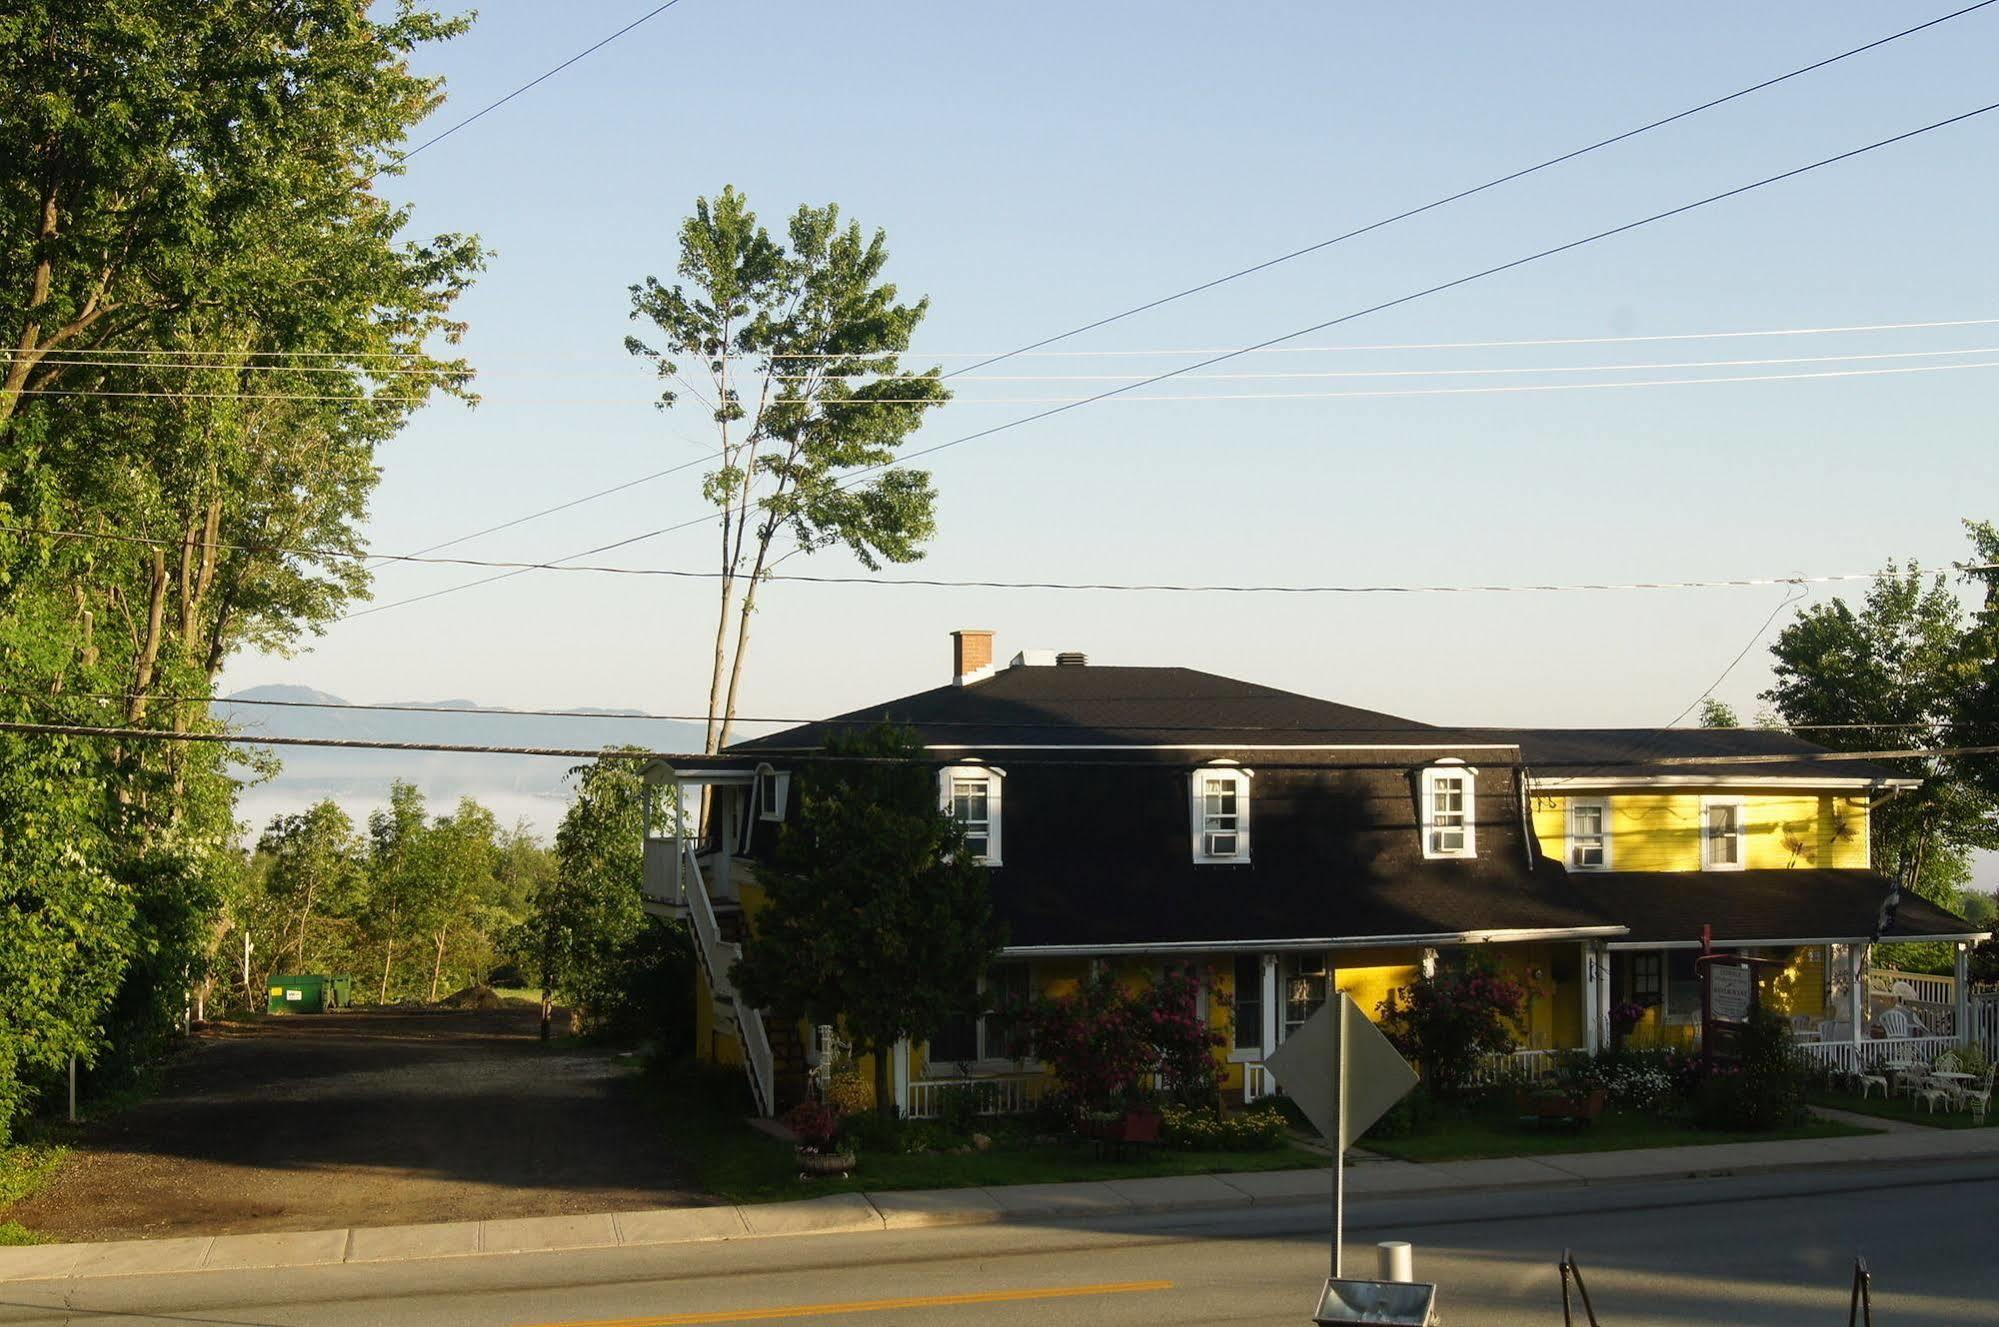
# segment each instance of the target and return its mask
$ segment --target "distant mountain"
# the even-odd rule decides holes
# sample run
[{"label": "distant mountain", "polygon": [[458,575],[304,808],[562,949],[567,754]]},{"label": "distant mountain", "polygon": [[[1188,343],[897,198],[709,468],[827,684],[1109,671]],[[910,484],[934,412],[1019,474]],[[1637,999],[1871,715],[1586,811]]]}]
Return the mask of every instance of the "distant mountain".
[{"label": "distant mountain", "polygon": [[[661,751],[699,750],[703,733],[700,724],[646,719],[633,710],[577,707],[583,718],[528,715],[466,699],[396,702],[426,710],[474,710],[463,713],[311,707],[342,704],[341,698],[309,687],[278,685],[248,688],[214,702],[212,713],[245,735],[587,750],[630,744]],[[398,778],[418,785],[436,813],[446,811],[462,797],[471,796],[492,809],[504,825],[525,819],[537,832],[551,835],[571,796],[566,773],[583,758],[284,747],[269,748],[284,764],[278,778],[245,789],[238,810],[254,837],[274,815],[291,812],[331,796],[361,823],[369,811],[386,803],[389,784]]]}]

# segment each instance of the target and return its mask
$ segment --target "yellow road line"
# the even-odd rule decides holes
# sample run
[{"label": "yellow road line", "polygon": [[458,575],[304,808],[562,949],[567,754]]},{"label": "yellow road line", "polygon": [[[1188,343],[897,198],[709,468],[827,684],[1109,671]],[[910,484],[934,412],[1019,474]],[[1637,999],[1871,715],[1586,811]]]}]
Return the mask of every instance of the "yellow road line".
[{"label": "yellow road line", "polygon": [[733,1323],[933,1307],[984,1304],[1171,1290],[1171,1281],[1144,1281],[1025,1289],[734,1310],[719,1310],[679,1314],[522,1325],[526,1327],[685,1327],[692,1324]]}]

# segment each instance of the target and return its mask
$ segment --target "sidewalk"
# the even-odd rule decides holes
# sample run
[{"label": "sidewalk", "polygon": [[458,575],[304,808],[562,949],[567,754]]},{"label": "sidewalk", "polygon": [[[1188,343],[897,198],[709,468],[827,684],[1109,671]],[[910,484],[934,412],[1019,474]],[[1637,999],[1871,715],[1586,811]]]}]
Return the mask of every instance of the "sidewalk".
[{"label": "sidewalk", "polygon": [[[1329,1203],[1330,1168],[1223,1175],[1154,1177],[1114,1181],[848,1194],[766,1205],[688,1207],[610,1214],[102,1243],[0,1247],[0,1283],[400,1261],[836,1233],[875,1232],[1008,1221],[1056,1220]],[[1680,1179],[1842,1167],[1918,1164],[1999,1158],[1999,1128],[1978,1130],[1900,1130],[1863,1136],[1568,1154],[1422,1165],[1395,1160],[1349,1166],[1346,1191],[1352,1200],[1480,1191],[1560,1188],[1651,1179]]]}]

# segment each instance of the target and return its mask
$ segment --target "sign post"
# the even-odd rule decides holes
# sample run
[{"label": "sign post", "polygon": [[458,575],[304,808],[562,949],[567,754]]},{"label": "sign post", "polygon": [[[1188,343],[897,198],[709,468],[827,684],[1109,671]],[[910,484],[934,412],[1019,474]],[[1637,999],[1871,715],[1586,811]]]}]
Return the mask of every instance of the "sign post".
[{"label": "sign post", "polygon": [[1416,1084],[1417,1074],[1347,994],[1338,992],[1266,1059],[1266,1070],[1333,1148],[1331,1276],[1322,1295],[1317,1322],[1428,1323],[1434,1297],[1434,1284],[1352,1281],[1343,1279],[1344,1159],[1347,1148]]},{"label": "sign post", "polygon": [[1761,1001],[1756,969],[1760,967],[1782,967],[1778,961],[1712,950],[1711,927],[1702,927],[1702,951],[1695,964],[1701,978],[1701,1057],[1704,1070],[1710,1070],[1717,1059],[1738,1059],[1738,1042]]}]

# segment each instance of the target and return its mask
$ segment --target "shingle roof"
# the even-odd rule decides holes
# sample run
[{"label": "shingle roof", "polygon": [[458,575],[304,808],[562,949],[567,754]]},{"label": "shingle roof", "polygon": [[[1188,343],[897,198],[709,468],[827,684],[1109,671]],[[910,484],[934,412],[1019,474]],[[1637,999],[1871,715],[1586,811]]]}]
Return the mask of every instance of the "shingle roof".
[{"label": "shingle roof", "polygon": [[[1631,930],[1626,941],[1679,942],[1698,941],[1702,924],[1711,925],[1716,942],[1794,941],[1799,940],[1864,941],[1872,936],[1879,908],[1891,889],[1890,879],[1874,871],[1809,868],[1690,872],[1577,872],[1570,884],[1594,906]],[[1978,932],[1977,926],[1913,894],[1903,893],[1894,926],[1881,937],[1886,940],[1965,936]]]},{"label": "shingle roof", "polygon": [[1265,748],[1312,744],[1461,745],[1468,741],[1507,742],[1506,738],[1472,738],[1463,732],[1186,668],[1093,666],[1011,666],[973,684],[943,686],[734,745],[731,750],[801,750],[822,746],[829,732],[854,729],[889,720],[915,728],[926,745],[985,746],[1121,744],[1208,745]]},{"label": "shingle roof", "polygon": [[[1799,759],[1749,762],[1702,763],[1701,757],[1752,756],[1814,756],[1827,749],[1787,733],[1754,729],[1613,728],[1609,729],[1488,729],[1491,740],[1516,742],[1537,779],[1642,777],[1792,779],[1875,781],[1907,777],[1896,770],[1872,762]],[[1632,767],[1632,763],[1662,760],[1690,762]]]}]

